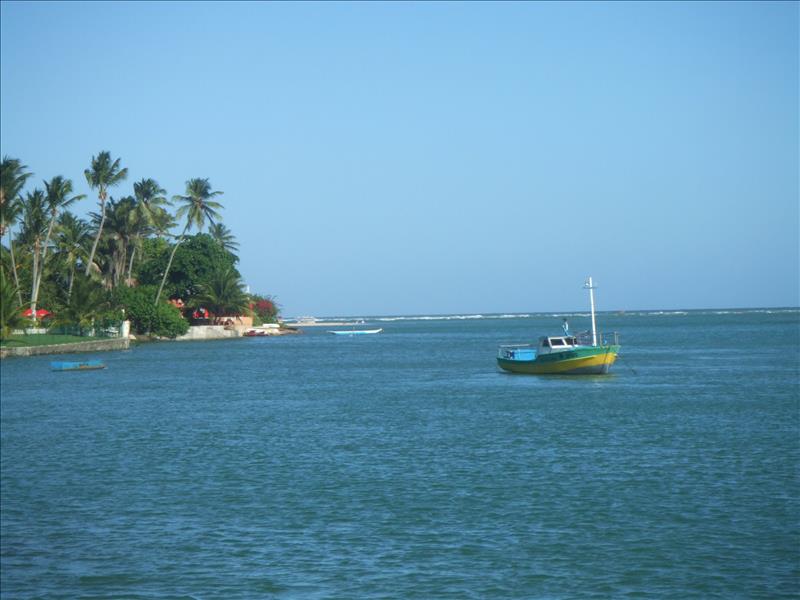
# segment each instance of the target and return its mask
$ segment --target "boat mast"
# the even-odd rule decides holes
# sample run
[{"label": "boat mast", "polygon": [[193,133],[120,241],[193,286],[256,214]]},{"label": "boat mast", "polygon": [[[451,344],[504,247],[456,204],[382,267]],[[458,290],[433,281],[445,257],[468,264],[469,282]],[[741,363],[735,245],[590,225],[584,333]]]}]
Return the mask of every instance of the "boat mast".
[{"label": "boat mast", "polygon": [[592,345],[597,346],[596,326],[595,315],[595,310],[594,295],[593,291],[595,288],[592,282],[592,278],[590,275],[584,285],[584,289],[588,289],[590,293],[591,320],[592,324]]}]

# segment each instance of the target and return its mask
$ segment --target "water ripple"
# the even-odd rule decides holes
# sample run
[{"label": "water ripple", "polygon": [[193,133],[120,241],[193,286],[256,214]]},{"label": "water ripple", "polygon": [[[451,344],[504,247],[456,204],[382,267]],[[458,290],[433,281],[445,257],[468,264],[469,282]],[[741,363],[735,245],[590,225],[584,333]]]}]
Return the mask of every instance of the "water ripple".
[{"label": "water ripple", "polygon": [[[627,326],[626,358],[636,373],[618,367],[611,378],[513,377],[498,372],[492,360],[497,340],[526,338],[539,317],[386,322],[385,333],[363,340],[311,334],[288,338],[148,345],[107,356],[108,370],[71,377],[49,372],[45,358],[2,362],[0,591],[7,598],[609,598],[792,598],[800,587],[800,427],[796,337],[780,335],[787,323],[797,327],[797,313],[704,314],[608,316]],[[745,352],[739,341],[755,331],[777,344]]]}]

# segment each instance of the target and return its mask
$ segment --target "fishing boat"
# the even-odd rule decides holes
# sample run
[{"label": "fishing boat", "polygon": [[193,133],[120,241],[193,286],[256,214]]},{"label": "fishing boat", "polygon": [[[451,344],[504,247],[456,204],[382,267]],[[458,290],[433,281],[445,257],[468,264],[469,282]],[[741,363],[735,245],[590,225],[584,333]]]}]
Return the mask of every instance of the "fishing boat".
[{"label": "fishing boat", "polygon": [[336,335],[342,335],[346,336],[359,335],[376,334],[383,331],[382,327],[377,329],[363,330],[330,330],[327,332]]},{"label": "fishing boat", "polygon": [[594,285],[590,276],[584,286],[590,293],[591,320],[592,330],[570,336],[565,319],[563,336],[544,336],[539,338],[538,344],[501,344],[498,349],[497,362],[499,367],[507,372],[529,374],[606,374],[617,358],[620,348],[616,331],[606,335],[597,332],[594,297]]},{"label": "fishing boat", "polygon": [[88,360],[86,361],[55,361],[50,363],[52,371],[80,371],[104,369],[106,366],[102,360]]}]

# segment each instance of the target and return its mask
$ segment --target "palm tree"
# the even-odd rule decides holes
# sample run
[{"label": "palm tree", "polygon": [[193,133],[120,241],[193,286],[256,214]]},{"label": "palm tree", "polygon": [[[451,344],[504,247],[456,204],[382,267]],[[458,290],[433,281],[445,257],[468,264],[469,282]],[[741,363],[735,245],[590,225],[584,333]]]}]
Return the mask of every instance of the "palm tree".
[{"label": "palm tree", "polygon": [[239,276],[232,268],[218,269],[210,274],[207,281],[202,286],[202,290],[200,294],[191,299],[190,306],[194,308],[204,307],[209,309],[214,314],[216,319],[227,314],[234,314],[239,315],[247,311],[249,307],[249,297],[246,292]]},{"label": "palm tree", "polygon": [[46,235],[48,206],[44,192],[38,188],[27,194],[22,206],[22,230],[19,235],[22,242],[31,248],[32,267],[31,272],[31,301],[32,318],[35,319],[36,285],[42,265],[40,260],[43,252],[43,242]]},{"label": "palm tree", "polygon": [[89,275],[94,256],[102,233],[106,214],[106,201],[108,188],[116,185],[125,179],[128,173],[128,168],[120,168],[120,158],[112,162],[110,153],[102,150],[96,157],[92,157],[91,168],[84,170],[85,178],[92,189],[97,189],[100,208],[100,217],[98,229],[86,267],[86,275]]},{"label": "palm tree", "polygon": [[78,260],[87,260],[91,241],[89,237],[90,227],[87,222],[76,217],[71,212],[64,212],[59,218],[57,227],[56,246],[57,251],[67,267],[68,277],[67,304],[69,300],[73,287],[75,270]]},{"label": "palm tree", "polygon": [[171,229],[177,226],[177,222],[172,214],[166,210],[162,209],[159,209],[153,213],[153,223],[154,231],[160,235],[167,237],[173,237],[167,232]]},{"label": "palm tree", "polygon": [[20,305],[22,302],[22,297],[14,249],[14,242],[10,227],[20,218],[23,209],[21,197],[17,197],[7,199],[2,206],[2,219],[7,226],[9,238],[9,249],[11,268]]},{"label": "palm tree", "polygon": [[214,223],[209,228],[209,233],[222,247],[224,249],[233,255],[238,261],[238,257],[235,254],[238,249],[239,244],[235,241],[235,237],[232,233],[231,230],[222,223]]},{"label": "palm tree", "polygon": [[134,261],[137,251],[141,252],[142,244],[142,240],[148,235],[155,231],[155,227],[149,224],[140,210],[139,203],[134,201],[134,208],[128,216],[128,246],[129,254],[127,269],[124,280],[125,285],[129,286],[133,286],[133,267]]},{"label": "palm tree", "polygon": [[110,308],[107,292],[94,279],[78,277],[67,301],[58,310],[55,322],[58,325],[69,325],[78,324],[81,329],[90,326],[102,313]]},{"label": "palm tree", "polygon": [[172,204],[165,196],[166,191],[159,186],[158,182],[150,177],[134,183],[134,194],[136,201],[136,211],[130,218],[135,221],[139,235],[134,238],[132,250],[130,256],[126,281],[130,285],[132,281],[132,273],[134,258],[137,250],[141,245],[141,238],[155,231],[161,234],[165,233],[167,224],[172,219],[165,219],[164,214],[168,213],[163,206]]},{"label": "palm tree", "polygon": [[6,220],[5,208],[6,202],[10,202],[17,199],[26,181],[32,174],[25,171],[28,167],[22,164],[20,160],[4,156],[0,165],[0,239],[5,234],[6,228],[10,221]]},{"label": "palm tree", "polygon": [[177,210],[176,217],[179,219],[186,215],[186,224],[173,249],[156,296],[155,302],[157,305],[178,247],[183,240],[189,228],[195,227],[201,232],[207,220],[213,225],[220,216],[218,210],[223,208],[221,204],[210,199],[224,193],[220,191],[211,191],[211,186],[208,179],[194,178],[186,182],[186,196],[177,195],[172,198],[185,203]]},{"label": "palm tree", "polygon": [[134,183],[134,195],[137,202],[137,208],[149,223],[153,225],[159,209],[163,209],[164,205],[170,205],[171,203],[165,196],[166,190],[160,187],[157,181],[151,178],[148,178]]},{"label": "palm tree", "polygon": [[0,270],[0,338],[5,337],[11,329],[18,326],[22,321],[22,316],[20,311],[21,303],[18,299],[17,291],[12,283],[8,280],[4,271]]},{"label": "palm tree", "polygon": [[61,176],[55,176],[48,182],[44,182],[46,193],[46,203],[50,213],[50,219],[43,247],[41,265],[34,280],[32,293],[31,308],[35,320],[36,309],[41,281],[50,241],[59,211],[66,208],[78,200],[85,198],[85,195],[81,194],[70,197],[73,191],[72,181]]},{"label": "palm tree", "polygon": [[[22,165],[21,160],[4,156],[0,165],[0,242],[7,231],[12,227],[19,217],[22,211],[20,193],[31,173],[24,171],[29,167]],[[17,271],[12,238],[9,232],[9,249],[13,274],[20,304],[22,303],[21,290]]]},{"label": "palm tree", "polygon": [[[96,253],[97,258],[101,258],[105,266],[104,279],[107,288],[116,288],[124,276],[128,252],[133,240],[139,233],[139,228],[142,223],[137,214],[135,198],[128,196],[116,201],[112,198],[109,199],[107,207],[102,250]],[[96,224],[101,218],[97,213],[92,213],[93,220]]]}]

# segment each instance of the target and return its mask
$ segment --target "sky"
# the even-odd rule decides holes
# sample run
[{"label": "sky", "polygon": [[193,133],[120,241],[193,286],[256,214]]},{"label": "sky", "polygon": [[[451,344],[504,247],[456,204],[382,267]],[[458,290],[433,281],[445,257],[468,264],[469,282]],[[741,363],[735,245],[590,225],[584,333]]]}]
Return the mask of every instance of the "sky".
[{"label": "sky", "polygon": [[96,209],[96,197],[82,176],[93,156],[106,149],[129,169],[128,180],[110,192],[115,198],[131,194],[133,182],[152,176],[172,195],[184,193],[187,179],[205,177],[221,195],[223,221],[238,239],[242,278],[252,292],[276,296],[285,316],[513,313],[586,309],[585,277],[595,278],[598,310],[782,307],[800,305],[799,5],[795,2],[490,3],[26,2],[0,3],[0,154],[21,159],[35,174],[26,191],[57,174],[70,178],[87,198],[73,209],[83,216]]}]

